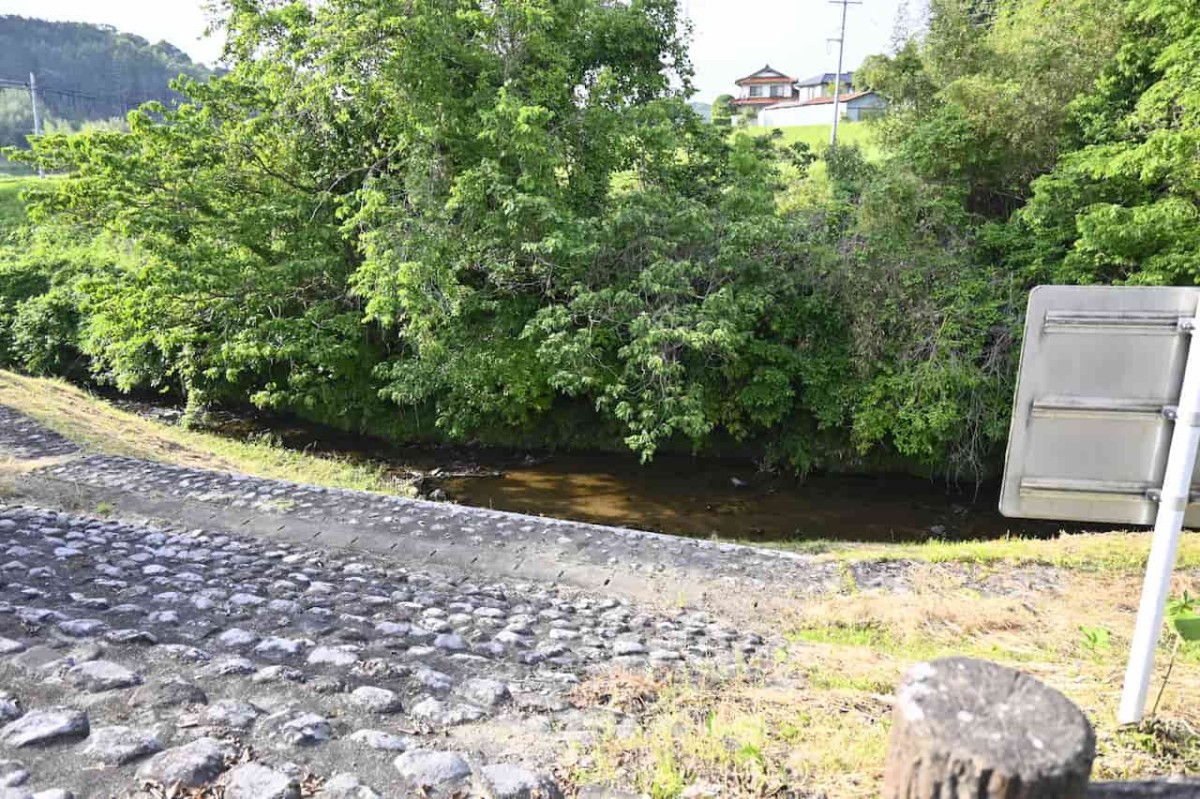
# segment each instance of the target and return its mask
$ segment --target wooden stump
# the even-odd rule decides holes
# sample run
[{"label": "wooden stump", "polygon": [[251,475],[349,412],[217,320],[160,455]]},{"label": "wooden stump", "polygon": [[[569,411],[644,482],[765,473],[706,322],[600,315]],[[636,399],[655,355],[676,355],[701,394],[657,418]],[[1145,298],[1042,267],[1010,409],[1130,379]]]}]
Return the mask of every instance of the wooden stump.
[{"label": "wooden stump", "polygon": [[898,687],[882,796],[889,799],[1084,799],[1095,753],[1095,739],[1092,727],[1081,711],[1060,693],[1019,672],[984,661],[965,658],[946,658],[914,666]]}]

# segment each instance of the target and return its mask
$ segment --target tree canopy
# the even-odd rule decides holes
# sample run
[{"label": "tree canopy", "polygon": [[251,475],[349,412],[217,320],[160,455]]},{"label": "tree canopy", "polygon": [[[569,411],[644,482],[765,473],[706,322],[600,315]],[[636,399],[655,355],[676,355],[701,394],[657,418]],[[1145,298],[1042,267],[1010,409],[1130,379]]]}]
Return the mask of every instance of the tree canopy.
[{"label": "tree canopy", "polygon": [[120,387],[179,391],[194,405],[248,401],[343,427],[387,436],[549,446],[624,446],[647,459],[664,447],[751,452],[792,467],[923,468],[946,474],[987,475],[1003,453],[1025,290],[1042,281],[1195,283],[1197,8],[1185,0],[934,0],[927,29],[864,65],[857,78],[892,100],[892,112],[878,125],[878,157],[845,145],[820,152],[702,120],[687,104],[691,71],[675,0],[501,0],[483,5],[452,0],[336,0],[314,5],[283,0],[230,0],[223,5],[229,73],[174,83],[184,103],[149,103],[131,115],[129,130],[52,133],[24,157],[67,175],[27,192],[32,225],[0,257],[0,361],[34,372],[79,372]]}]

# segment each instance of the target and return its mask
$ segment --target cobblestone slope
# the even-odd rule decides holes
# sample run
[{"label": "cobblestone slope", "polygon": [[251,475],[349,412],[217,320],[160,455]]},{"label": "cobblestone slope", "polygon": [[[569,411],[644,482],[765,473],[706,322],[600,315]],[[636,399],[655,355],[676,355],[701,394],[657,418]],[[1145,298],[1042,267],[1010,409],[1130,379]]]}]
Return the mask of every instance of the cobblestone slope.
[{"label": "cobblestone slope", "polygon": [[[805,556],[719,543],[82,453],[71,442],[0,406],[0,457],[30,462],[13,489],[38,501],[0,507],[0,798],[215,796],[242,797],[557,796],[561,779],[553,770],[567,747],[586,744],[602,731],[637,728],[619,711],[572,702],[576,685],[613,671],[742,669],[783,644],[760,637],[776,610],[794,610],[795,598],[851,590],[911,591],[919,569],[907,561],[843,564]],[[948,563],[942,576],[987,594],[1056,590],[1060,575],[1050,567],[1013,568],[1000,575]],[[119,519],[154,518],[162,523],[138,524],[64,513],[63,507],[94,508],[102,501]]]},{"label": "cobblestone slope", "polygon": [[58,434],[43,427],[33,420],[5,406],[0,405],[0,454],[19,460],[39,459],[73,454],[79,451],[75,444]]},{"label": "cobblestone slope", "polygon": [[[343,554],[228,535],[176,532],[23,507],[0,508],[0,741],[2,797],[50,797],[57,788],[82,796],[124,795],[144,780],[169,785],[230,784],[225,796],[296,796],[300,782],[326,786],[317,796],[403,796],[421,788],[523,797],[534,786],[551,796],[550,769],[563,746],[621,718],[606,711],[579,711],[566,699],[573,686],[590,672],[618,666],[717,667],[754,656],[764,641],[695,612],[652,614],[619,599],[600,599],[530,584],[474,583],[430,570],[413,570],[387,556]],[[255,765],[230,765],[250,749]]]}]

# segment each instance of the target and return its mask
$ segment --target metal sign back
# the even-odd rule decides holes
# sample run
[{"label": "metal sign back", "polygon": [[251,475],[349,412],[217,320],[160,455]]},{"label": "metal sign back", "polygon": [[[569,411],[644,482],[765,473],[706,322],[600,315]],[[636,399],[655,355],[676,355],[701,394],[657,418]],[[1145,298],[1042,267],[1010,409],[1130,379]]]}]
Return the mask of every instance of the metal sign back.
[{"label": "metal sign back", "polygon": [[[1013,517],[1143,524],[1153,524],[1171,441],[1173,415],[1178,401],[1191,336],[1186,334],[1200,300],[1198,288],[1045,286],[1035,289],[1030,296],[1000,504],[1002,514]],[[1184,524],[1200,526],[1200,506],[1193,501],[1188,506]],[[1200,479],[1193,475],[1193,499],[1200,498]]]}]

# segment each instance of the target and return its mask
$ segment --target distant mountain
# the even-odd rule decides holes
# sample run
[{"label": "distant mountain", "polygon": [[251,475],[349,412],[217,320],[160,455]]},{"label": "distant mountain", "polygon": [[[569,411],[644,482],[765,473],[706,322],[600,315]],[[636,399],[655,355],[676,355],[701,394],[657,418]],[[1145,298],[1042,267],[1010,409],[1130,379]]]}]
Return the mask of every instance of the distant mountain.
[{"label": "distant mountain", "polygon": [[121,119],[131,109],[148,100],[171,101],[175,96],[167,84],[182,73],[202,79],[212,73],[208,67],[192,61],[182,50],[164,41],[152,44],[142,37],[118,31],[110,26],[68,22],[54,22],[8,15],[0,17],[0,83],[6,87],[0,90],[0,146],[25,145],[25,136],[32,131],[32,111],[27,88],[12,83],[26,84],[31,72],[36,73],[42,112],[49,129],[78,129],[89,124]]},{"label": "distant mountain", "polygon": [[697,101],[693,101],[688,103],[692,109],[702,116],[707,121],[711,121],[712,115],[712,104]]}]

